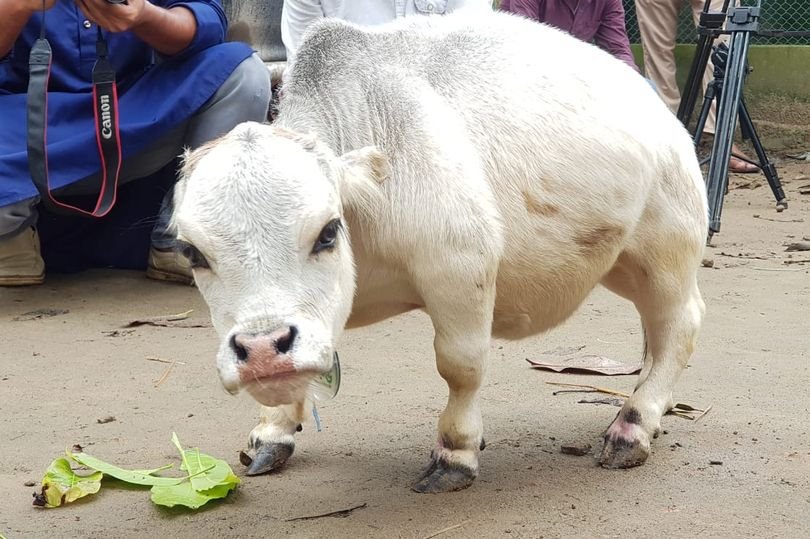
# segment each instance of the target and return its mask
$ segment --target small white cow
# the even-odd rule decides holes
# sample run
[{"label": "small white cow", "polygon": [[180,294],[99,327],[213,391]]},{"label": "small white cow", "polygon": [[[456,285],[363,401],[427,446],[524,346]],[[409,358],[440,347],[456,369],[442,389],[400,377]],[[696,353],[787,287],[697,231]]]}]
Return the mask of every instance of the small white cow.
[{"label": "small white cow", "polygon": [[708,227],[704,184],[690,137],[641,76],[606,53],[554,29],[505,14],[456,14],[444,17],[407,19],[372,31],[334,20],[318,24],[308,35],[285,81],[279,117],[275,125],[243,124],[219,140],[188,155],[176,195],[175,225],[222,341],[216,360],[223,385],[232,393],[245,388],[264,406],[261,421],[249,437],[253,458],[247,474],[263,473],[282,465],[293,452],[293,436],[310,409],[305,403],[308,382],[332,367],[333,350],[344,328],[370,324],[415,309],[423,309],[434,323],[436,364],[449,389],[449,400],[438,421],[438,439],[430,465],[414,487],[419,492],[451,491],[469,486],[478,473],[483,431],[478,395],[492,338],[519,339],[542,332],[565,321],[599,283],[636,304],[645,331],[645,361],[636,389],[607,430],[600,461],[608,468],[643,464],[671,401],[672,388],[691,355],[705,308],[695,280]]}]

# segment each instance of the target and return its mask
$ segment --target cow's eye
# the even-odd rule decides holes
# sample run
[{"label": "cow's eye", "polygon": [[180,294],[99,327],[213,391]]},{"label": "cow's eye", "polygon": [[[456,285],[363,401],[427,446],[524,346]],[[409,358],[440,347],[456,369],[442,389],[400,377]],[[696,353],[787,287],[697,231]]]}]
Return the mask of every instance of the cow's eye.
[{"label": "cow's eye", "polygon": [[176,249],[179,254],[188,261],[190,268],[197,269],[210,268],[209,263],[199,250],[193,244],[178,240],[176,243]]},{"label": "cow's eye", "polygon": [[341,223],[340,219],[333,219],[322,229],[312,251],[314,255],[322,251],[332,249],[335,245],[339,229],[340,229]]}]

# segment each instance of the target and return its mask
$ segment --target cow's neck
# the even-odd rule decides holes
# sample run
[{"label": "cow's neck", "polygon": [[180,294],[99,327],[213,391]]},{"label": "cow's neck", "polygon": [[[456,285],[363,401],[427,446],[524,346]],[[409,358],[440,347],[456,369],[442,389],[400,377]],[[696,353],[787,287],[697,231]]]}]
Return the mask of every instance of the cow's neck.
[{"label": "cow's neck", "polygon": [[334,151],[338,156],[349,151],[375,144],[368,106],[361,99],[338,99],[331,93],[303,96],[295,95],[285,96],[274,124],[302,134],[314,134]]}]

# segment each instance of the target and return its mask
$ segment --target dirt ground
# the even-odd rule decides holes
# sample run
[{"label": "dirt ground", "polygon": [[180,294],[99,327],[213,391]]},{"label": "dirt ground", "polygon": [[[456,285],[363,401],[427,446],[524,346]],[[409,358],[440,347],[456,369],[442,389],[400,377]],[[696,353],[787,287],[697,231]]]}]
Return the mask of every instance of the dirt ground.
[{"label": "dirt ground", "polygon": [[[152,282],[133,272],[100,271],[48,278],[45,287],[0,291],[0,533],[9,539],[28,537],[407,537],[563,537],[810,537],[810,321],[810,264],[784,264],[810,258],[810,253],[785,253],[785,244],[810,236],[810,195],[799,195],[799,187],[810,183],[810,163],[786,160],[778,164],[790,198],[790,210],[776,214],[770,193],[761,176],[736,177],[726,201],[722,230],[709,252],[715,267],[701,269],[700,278],[709,313],[696,352],[676,391],[676,401],[713,409],[698,422],[667,416],[647,465],[629,470],[604,470],[594,464],[600,435],[618,410],[610,405],[579,404],[584,394],[554,394],[549,382],[587,383],[626,391],[632,389],[635,376],[590,376],[530,370],[525,358],[552,358],[583,347],[577,354],[597,354],[632,362],[640,352],[639,323],[631,305],[598,289],[569,323],[545,336],[519,342],[494,342],[482,402],[487,443],[479,478],[469,490],[443,495],[419,495],[408,489],[427,460],[447,391],[432,362],[430,325],[425,314],[412,314],[345,334],[342,343],[343,386],[337,398],[320,406],[321,433],[309,422],[297,437],[296,453],[281,474],[247,478],[229,498],[197,512],[159,509],[150,502],[148,491],[106,485],[98,495],[59,509],[34,509],[30,481],[39,481],[50,461],[76,442],[93,455],[129,467],[148,468],[177,460],[170,438],[174,430],[186,444],[227,460],[240,476],[243,470],[237,458],[256,419],[257,406],[246,396],[231,398],[219,386],[213,362],[218,339],[208,323],[206,307],[195,289]],[[121,328],[131,320],[192,310],[192,316],[172,327]],[[577,457],[559,453],[565,444],[592,444],[593,454]],[[343,518],[289,519],[364,505]],[[176,362],[166,376],[169,364],[147,360],[150,356]],[[51,315],[27,320],[37,310],[49,310]]]}]

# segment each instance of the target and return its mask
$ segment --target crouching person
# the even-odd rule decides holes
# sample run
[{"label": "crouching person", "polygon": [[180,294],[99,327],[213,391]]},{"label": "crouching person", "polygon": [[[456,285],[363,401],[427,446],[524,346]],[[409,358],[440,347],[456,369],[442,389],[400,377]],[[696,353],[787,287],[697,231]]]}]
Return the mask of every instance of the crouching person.
[{"label": "crouching person", "polygon": [[[113,181],[114,171],[104,175],[103,141],[96,131],[107,133],[96,118],[93,79],[94,66],[106,48],[117,82],[118,107],[117,114],[120,155],[119,183],[149,177],[172,162],[186,147],[195,148],[224,134],[243,121],[265,121],[270,97],[269,73],[260,59],[245,44],[224,42],[227,23],[219,0],[129,0],[125,3],[97,0],[23,0],[0,3],[0,118],[4,119],[0,137],[0,286],[29,285],[42,283],[45,271],[36,230],[37,208],[40,198],[29,167],[28,137],[31,133],[29,101],[41,98],[30,91],[29,55],[43,28],[53,54],[46,103],[39,103],[44,110],[44,168],[48,188],[56,200],[63,196],[97,194],[100,184]],[[173,249],[173,238],[166,232],[173,197],[170,191],[164,198],[151,238],[147,277],[191,283],[191,273]]]}]

